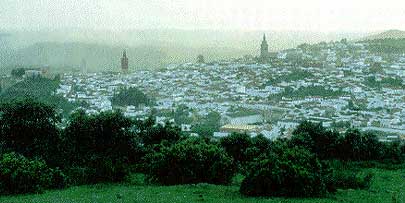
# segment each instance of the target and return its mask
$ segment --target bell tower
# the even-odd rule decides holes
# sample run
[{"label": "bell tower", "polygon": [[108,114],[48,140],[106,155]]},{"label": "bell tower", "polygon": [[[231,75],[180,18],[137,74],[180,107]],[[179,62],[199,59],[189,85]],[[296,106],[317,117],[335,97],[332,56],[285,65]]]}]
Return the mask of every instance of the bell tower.
[{"label": "bell tower", "polygon": [[268,60],[269,56],[268,44],[266,39],[266,35],[264,33],[262,42],[261,44],[260,59],[261,62],[266,62]]},{"label": "bell tower", "polygon": [[126,50],[124,50],[123,53],[123,55],[121,59],[121,68],[123,73],[128,73],[128,59],[126,54]]}]

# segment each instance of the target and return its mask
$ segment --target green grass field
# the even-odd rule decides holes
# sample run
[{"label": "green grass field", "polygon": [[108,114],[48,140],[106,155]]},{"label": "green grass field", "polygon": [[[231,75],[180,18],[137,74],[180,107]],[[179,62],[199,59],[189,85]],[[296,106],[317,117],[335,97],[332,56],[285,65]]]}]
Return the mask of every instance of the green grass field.
[{"label": "green grass field", "polygon": [[58,191],[49,191],[43,194],[33,195],[9,196],[0,198],[0,203],[97,203],[110,203],[114,202],[137,203],[151,202],[156,203],[189,203],[193,202],[238,203],[316,203],[342,202],[365,203],[381,203],[388,202],[405,203],[405,169],[399,170],[366,169],[375,173],[372,184],[369,190],[340,190],[334,195],[324,198],[300,199],[276,198],[249,198],[241,196],[238,191],[239,189],[238,182],[240,182],[240,177],[232,186],[220,186],[204,184],[179,186],[146,186],[139,183],[110,185],[104,184],[88,186],[71,187],[67,189]]}]

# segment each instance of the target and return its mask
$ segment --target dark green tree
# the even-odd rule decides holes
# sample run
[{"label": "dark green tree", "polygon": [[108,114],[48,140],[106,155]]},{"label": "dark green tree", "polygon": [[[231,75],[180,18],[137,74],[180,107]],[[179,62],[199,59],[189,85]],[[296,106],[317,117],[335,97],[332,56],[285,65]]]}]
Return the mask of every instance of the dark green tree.
[{"label": "dark green tree", "polygon": [[25,69],[23,68],[15,68],[17,69],[13,69],[11,72],[11,74],[13,77],[17,77],[19,78],[23,77],[25,73]]},{"label": "dark green tree", "polygon": [[141,105],[147,105],[151,104],[151,100],[141,91],[138,88],[134,87],[129,87],[131,88],[127,88],[121,89],[119,93],[114,95],[111,101],[113,105],[122,106],[135,106],[137,107]]},{"label": "dark green tree", "polygon": [[183,138],[184,136],[182,133],[180,128],[172,124],[168,123],[167,122],[164,126],[159,124],[146,129],[140,134],[144,145],[146,146],[150,146],[162,143],[163,142],[170,144],[173,144],[177,142]]},{"label": "dark green tree", "polygon": [[173,113],[174,114],[173,116],[176,124],[178,125],[191,123],[192,120],[190,119],[189,114],[191,110],[185,105],[179,105]]},{"label": "dark green tree", "polygon": [[210,138],[213,136],[214,132],[218,132],[221,126],[220,127],[221,115],[217,112],[210,112],[206,117],[202,119],[202,121],[194,125],[192,129],[193,131],[194,132],[201,136],[205,137]]},{"label": "dark green tree", "polygon": [[232,157],[234,159],[235,163],[239,165],[239,167],[241,167],[249,161],[251,160],[251,157],[249,157],[247,152],[249,148],[251,148],[253,145],[252,139],[249,135],[240,133],[232,133],[231,135],[221,138],[220,143],[220,145],[224,148],[228,155]]},{"label": "dark green tree", "polygon": [[339,154],[341,159],[348,160],[353,160],[357,161],[366,160],[376,160],[380,158],[383,151],[382,144],[378,140],[377,136],[372,133],[362,133],[356,129],[349,129],[340,140],[339,149]]},{"label": "dark green tree", "polygon": [[328,130],[323,127],[321,123],[315,123],[304,121],[293,131],[293,135],[290,141],[290,146],[299,146],[304,148],[318,155],[320,159],[332,159],[337,157],[338,155],[337,149],[340,135],[338,132]]},{"label": "dark green tree", "polygon": [[70,123],[65,130],[65,142],[68,150],[67,152],[69,159],[65,162],[70,162],[69,165],[74,166],[81,167],[88,171],[87,177],[80,181],[82,183],[112,181],[114,182],[122,180],[128,172],[129,165],[137,163],[142,157],[142,149],[140,139],[131,131],[132,125],[132,121],[124,116],[119,112],[104,112],[97,115],[86,115],[82,110],[72,115]]},{"label": "dark green tree", "polygon": [[248,160],[252,160],[257,157],[264,153],[266,153],[271,149],[272,141],[265,137],[261,134],[260,134],[256,136],[252,138],[251,137],[252,145],[248,150]]},{"label": "dark green tree", "polygon": [[197,63],[200,63],[201,64],[205,63],[205,60],[203,55],[198,55],[197,59]]},{"label": "dark green tree", "polygon": [[2,115],[1,116],[0,124],[1,134],[0,140],[6,150],[17,152],[29,158],[38,157],[45,159],[48,163],[55,164],[60,161],[60,151],[59,149],[61,141],[59,131],[56,125],[59,123],[59,119],[58,115],[53,107],[29,99],[13,103],[9,103],[2,105],[0,110]]}]

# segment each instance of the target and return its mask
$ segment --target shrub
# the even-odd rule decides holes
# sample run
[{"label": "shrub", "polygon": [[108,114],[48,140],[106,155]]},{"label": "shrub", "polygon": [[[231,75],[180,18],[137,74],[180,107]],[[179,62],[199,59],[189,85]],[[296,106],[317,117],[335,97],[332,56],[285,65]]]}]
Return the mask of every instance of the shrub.
[{"label": "shrub", "polygon": [[165,185],[188,184],[204,183],[217,184],[229,184],[236,171],[236,168],[231,158],[227,156],[223,149],[216,145],[207,142],[202,139],[196,138],[190,138],[169,146],[161,145],[158,150],[147,155],[145,159],[146,164],[145,166],[147,178],[151,181]]},{"label": "shrub", "polygon": [[362,170],[366,167],[377,167],[374,165],[378,162],[373,162],[369,161],[365,162],[348,162],[336,160],[328,161],[327,164],[333,169],[332,173],[329,173],[328,179],[330,183],[329,186],[335,190],[338,188],[341,189],[368,189],[371,183],[372,178],[373,174],[369,172]]},{"label": "shrub", "polygon": [[323,195],[328,192],[327,180],[327,176],[330,171],[331,170],[320,163],[315,154],[310,153],[308,150],[296,147],[289,148],[285,143],[277,143],[268,154],[263,155],[253,162],[251,164],[247,176],[243,181],[240,190],[241,193],[248,196],[277,196],[300,197],[306,197]]},{"label": "shrub", "polygon": [[370,187],[373,174],[371,173],[361,173],[356,171],[350,170],[335,170],[333,176],[333,183],[335,187],[335,188],[344,189],[367,189]]},{"label": "shrub", "polygon": [[0,165],[0,193],[5,194],[14,194],[33,193],[37,193],[41,192],[45,189],[52,188],[61,188],[66,186],[66,176],[58,169],[50,169],[43,160],[36,159],[32,160],[28,159],[21,155],[17,154],[13,152],[14,153],[8,153],[1,156]]},{"label": "shrub", "polygon": [[53,169],[51,167],[50,172],[52,180],[48,187],[54,189],[60,189],[64,188],[68,185],[69,179],[67,175],[65,175],[65,174],[61,169],[57,168]]},{"label": "shrub", "polygon": [[69,183],[73,185],[81,185],[88,184],[96,182],[95,179],[96,175],[96,170],[87,166],[71,166],[65,170],[66,175],[69,177]]}]

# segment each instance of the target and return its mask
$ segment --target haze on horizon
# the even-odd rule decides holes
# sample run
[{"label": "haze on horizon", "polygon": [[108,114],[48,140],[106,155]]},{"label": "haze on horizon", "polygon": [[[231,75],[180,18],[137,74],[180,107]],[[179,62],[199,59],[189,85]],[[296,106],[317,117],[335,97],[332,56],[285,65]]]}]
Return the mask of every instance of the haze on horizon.
[{"label": "haze on horizon", "polygon": [[57,70],[70,70],[80,66],[85,58],[89,71],[114,70],[118,68],[123,49],[127,49],[131,69],[155,69],[167,66],[168,64],[195,61],[196,57],[201,54],[209,61],[237,58],[247,55],[257,56],[263,33],[267,33],[270,51],[293,48],[303,43],[317,43],[323,41],[332,41],[344,39],[357,40],[376,33],[391,29],[405,30],[405,2],[398,0],[375,1],[357,0],[328,1],[322,0],[278,0],[160,0],[43,0],[0,0],[0,72],[8,72],[15,66],[50,66]]},{"label": "haze on horizon", "polygon": [[248,1],[242,0],[116,0],[88,0],[84,1],[70,0],[40,0],[36,1],[20,0],[1,0],[0,5],[0,30],[28,30],[32,31],[66,29],[103,29],[115,31],[133,29],[203,29],[226,30],[232,29],[245,30],[305,31],[322,32],[372,32],[390,29],[405,29],[405,2],[400,0],[371,1],[367,0],[344,0],[336,1],[314,0],[252,0]]}]

